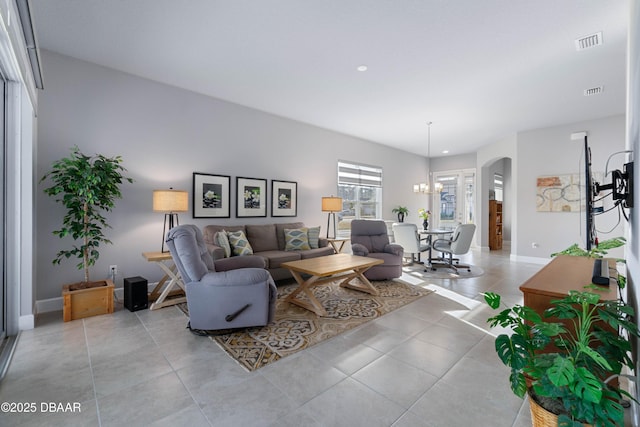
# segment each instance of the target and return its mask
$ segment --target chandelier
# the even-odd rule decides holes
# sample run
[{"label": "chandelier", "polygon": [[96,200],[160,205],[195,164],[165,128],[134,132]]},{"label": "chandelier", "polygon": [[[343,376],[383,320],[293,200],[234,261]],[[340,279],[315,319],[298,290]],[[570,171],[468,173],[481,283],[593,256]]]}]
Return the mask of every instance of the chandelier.
[{"label": "chandelier", "polygon": [[429,164],[429,178],[428,182],[424,183],[418,183],[413,185],[413,192],[416,193],[429,194],[440,193],[443,189],[443,185],[439,182],[435,182],[433,186],[434,190],[435,191],[431,191],[430,183],[433,182],[433,176],[430,165],[431,159],[430,155],[431,135],[431,129],[432,121],[427,122],[428,128],[428,135],[427,156]]}]

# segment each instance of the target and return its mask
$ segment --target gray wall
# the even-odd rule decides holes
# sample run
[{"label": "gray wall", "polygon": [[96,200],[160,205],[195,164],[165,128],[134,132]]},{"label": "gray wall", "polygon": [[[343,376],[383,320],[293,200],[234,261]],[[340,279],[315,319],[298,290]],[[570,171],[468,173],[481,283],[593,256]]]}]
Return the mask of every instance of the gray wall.
[{"label": "gray wall", "polygon": [[[109,264],[118,264],[119,271],[115,286],[122,287],[122,277],[142,275],[152,283],[161,277],[160,269],[142,259],[141,252],[160,251],[163,215],[151,210],[152,190],[170,187],[192,191],[192,172],[200,172],[232,176],[232,195],[236,176],[268,179],[268,194],[272,179],[298,181],[298,218],[259,218],[237,219],[233,208],[230,219],[192,219],[192,211],[180,215],[180,222],[203,226],[209,223],[233,224],[302,221],[309,225],[326,225],[326,216],[320,209],[321,197],[336,193],[337,160],[349,160],[382,167],[384,176],[383,209],[385,219],[393,219],[392,207],[405,204],[415,213],[420,206],[412,191],[412,183],[424,180],[427,160],[423,157],[161,84],[50,52],[44,51],[42,56],[46,75],[46,89],[41,93],[38,126],[39,139],[37,176],[41,177],[55,160],[67,155],[71,146],[78,145],[85,154],[123,155],[124,163],[135,183],[122,186],[123,198],[106,217],[113,228],[108,235],[114,244],[101,249],[100,259],[92,272],[94,279],[106,278]],[[41,184],[37,190],[37,300],[60,297],[62,284],[82,280],[82,273],[75,268],[76,260],[68,260],[59,267],[50,263],[59,249],[72,243],[52,235],[51,231],[59,227],[63,213],[62,207],[44,194]]]},{"label": "gray wall", "polygon": [[[172,187],[191,191],[193,171],[231,175],[234,190],[236,176],[298,181],[298,220],[325,227],[327,218],[320,210],[320,197],[336,193],[336,163],[339,158],[383,167],[384,174],[383,218],[394,220],[391,209],[401,204],[411,210],[407,221],[417,223],[416,211],[425,205],[425,197],[412,193],[412,184],[426,180],[427,160],[423,157],[200,95],[45,51],[43,56],[47,85],[40,98],[38,130],[39,137],[37,176],[42,176],[53,161],[67,154],[70,147],[76,144],[88,154],[98,152],[107,155],[122,155],[135,183],[123,187],[124,198],[108,216],[113,229],[109,235],[114,244],[101,249],[101,258],[92,273],[98,278],[106,276],[109,264],[118,264],[120,272],[115,285],[121,286],[123,277],[141,275],[154,282],[160,278],[160,271],[141,257],[141,252],[159,250],[163,216],[150,210],[152,189]],[[508,207],[513,255],[544,260],[552,252],[581,240],[580,214],[551,214],[535,212],[535,182],[539,175],[578,172],[581,145],[568,139],[572,131],[589,130],[595,170],[603,170],[607,155],[624,147],[624,115],[602,119],[515,134],[471,154],[432,159],[432,169],[436,171],[477,167],[477,219],[481,229],[477,237],[480,247],[487,246],[486,227],[490,165],[503,158],[511,159]],[[37,192],[37,300],[59,297],[61,284],[82,280],[73,260],[61,266],[52,266],[51,261],[64,242],[50,233],[59,226],[63,210],[43,193],[41,184]],[[193,219],[190,212],[181,215],[181,223],[192,222],[202,226],[212,222],[229,224],[244,223],[285,222],[288,218],[265,218],[237,219],[232,209],[232,218],[219,220]],[[613,220],[600,218],[598,225],[603,227]],[[530,247],[533,241],[540,245],[536,251]]]},{"label": "gray wall", "polygon": [[[571,141],[570,134],[579,131],[587,131],[589,144],[592,154],[592,171],[597,172],[604,172],[607,159],[613,153],[624,150],[625,115],[617,116],[519,133],[517,138],[518,172],[518,180],[516,189],[518,200],[518,243],[515,252],[522,257],[537,257],[548,258],[551,253],[561,250],[575,242],[585,246],[584,225],[584,213],[553,213],[536,211],[536,181],[539,176],[574,173],[582,173],[580,158],[583,150],[583,141]],[[624,220],[619,221],[617,211],[596,217],[596,225],[600,239],[625,235],[626,224]],[[617,156],[612,159],[609,168],[621,168],[623,156]],[[538,243],[537,249],[532,247],[532,243]],[[606,202],[612,201],[610,196]]]}]

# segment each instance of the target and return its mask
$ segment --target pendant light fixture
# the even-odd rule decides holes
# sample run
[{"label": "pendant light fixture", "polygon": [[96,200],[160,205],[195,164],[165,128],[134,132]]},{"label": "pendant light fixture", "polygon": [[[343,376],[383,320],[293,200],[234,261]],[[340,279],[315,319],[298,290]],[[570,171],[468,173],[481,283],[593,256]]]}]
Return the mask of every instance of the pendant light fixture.
[{"label": "pendant light fixture", "polygon": [[[427,183],[419,183],[413,185],[413,193],[431,194],[435,194],[431,189],[431,184],[433,181],[433,176],[431,168],[431,158],[430,154],[431,136],[431,126],[433,122],[427,122],[428,128],[428,134],[427,153],[429,172],[429,178]],[[442,184],[438,182],[439,183],[434,183],[433,188],[435,189],[435,193],[440,193],[443,188]]]}]

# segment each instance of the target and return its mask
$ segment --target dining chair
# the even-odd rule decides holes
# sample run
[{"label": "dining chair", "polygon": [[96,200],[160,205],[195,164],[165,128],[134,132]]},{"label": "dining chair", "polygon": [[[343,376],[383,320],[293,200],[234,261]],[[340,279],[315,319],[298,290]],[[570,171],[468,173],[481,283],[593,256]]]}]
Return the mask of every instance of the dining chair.
[{"label": "dining chair", "polygon": [[417,262],[422,264],[421,257],[421,253],[430,250],[430,245],[420,238],[416,224],[406,223],[394,223],[392,227],[395,243],[403,247],[405,254],[411,254],[412,263],[416,262],[416,254],[417,256]]},{"label": "dining chair", "polygon": [[469,250],[476,228],[475,224],[461,224],[456,227],[450,239],[437,239],[432,244],[433,250],[441,253],[441,256],[437,259],[441,262],[431,264],[432,269],[441,268],[450,268],[457,272],[459,268],[465,268],[471,272],[471,265],[460,264],[458,259],[454,259],[452,255],[461,255],[466,254]]}]

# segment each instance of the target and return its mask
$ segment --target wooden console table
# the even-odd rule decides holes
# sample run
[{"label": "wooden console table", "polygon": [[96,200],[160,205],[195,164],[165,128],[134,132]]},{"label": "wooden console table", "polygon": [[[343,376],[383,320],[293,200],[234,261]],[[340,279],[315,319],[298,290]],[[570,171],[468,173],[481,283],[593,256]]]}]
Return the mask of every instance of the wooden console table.
[{"label": "wooden console table", "polygon": [[[156,301],[151,304],[149,309],[152,310],[181,303],[186,301],[186,297],[184,291],[184,285],[175,265],[172,260],[171,254],[167,252],[145,252],[141,254],[147,261],[155,263],[163,270],[165,274],[152,291],[149,296],[150,301]],[[168,300],[167,297],[173,297]]]},{"label": "wooden console table", "polygon": [[549,307],[552,300],[560,299],[568,295],[571,290],[592,292],[600,295],[602,300],[618,300],[618,291],[617,278],[613,273],[616,269],[615,259],[608,259],[609,267],[612,272],[609,286],[600,286],[596,289],[583,288],[592,283],[592,277],[594,258],[579,257],[559,255],[519,287],[524,296],[524,305],[532,308],[541,315]]}]

